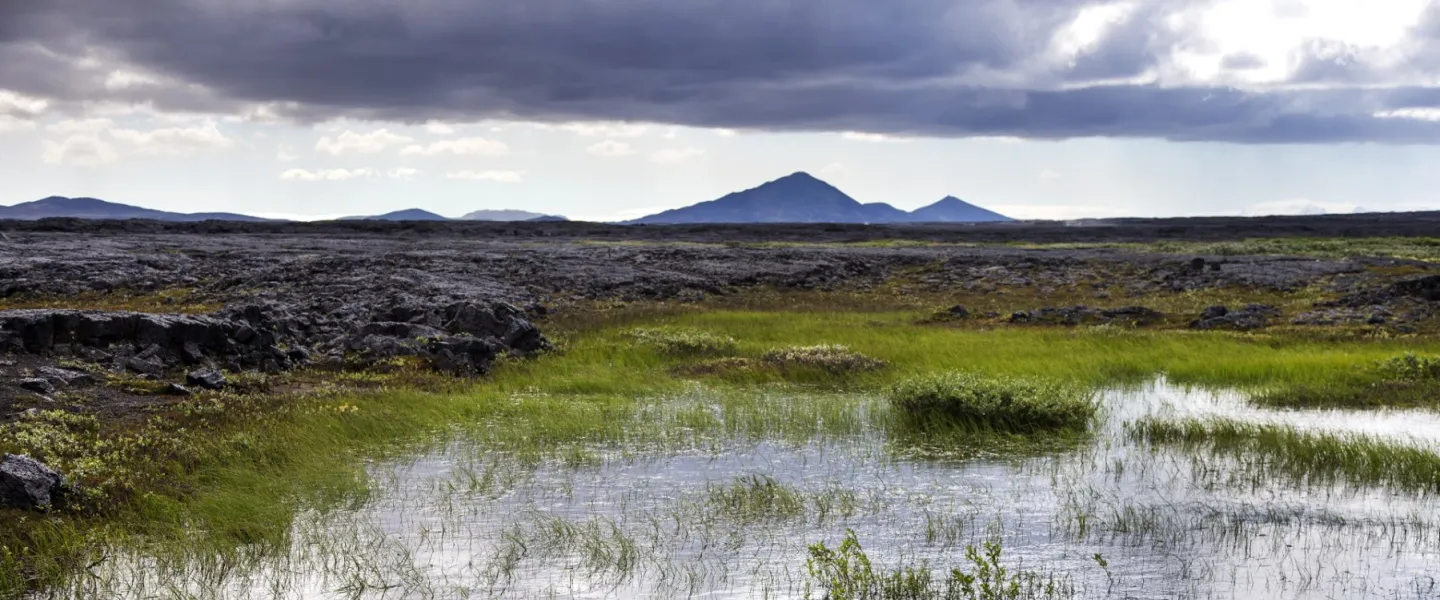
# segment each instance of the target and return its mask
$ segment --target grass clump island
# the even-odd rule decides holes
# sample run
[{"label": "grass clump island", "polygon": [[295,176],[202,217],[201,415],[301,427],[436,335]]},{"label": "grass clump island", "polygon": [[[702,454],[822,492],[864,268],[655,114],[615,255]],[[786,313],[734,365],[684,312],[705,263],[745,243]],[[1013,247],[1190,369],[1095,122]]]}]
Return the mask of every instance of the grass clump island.
[{"label": "grass clump island", "polygon": [[630,331],[630,336],[643,345],[650,347],[664,354],[675,356],[702,356],[707,357],[722,356],[734,353],[737,347],[736,340],[730,337],[692,328],[665,329],[638,328]]},{"label": "grass clump island", "polygon": [[852,350],[847,346],[839,344],[821,344],[810,346],[794,346],[770,350],[763,354],[761,358],[763,362],[782,369],[801,368],[819,370],[834,374],[865,372],[877,370],[885,366],[885,362]]},{"label": "grass clump island", "polygon": [[1024,433],[1063,430],[1077,431],[1086,429],[1095,415],[1097,407],[1091,391],[1082,386],[1060,382],[1018,377],[988,376],[967,372],[947,372],[915,377],[895,385],[888,396],[893,407],[914,422],[952,424],[988,430]]},{"label": "grass clump island", "polygon": [[1171,421],[1149,418],[1126,425],[1131,436],[1148,444],[1171,445],[1190,450],[1209,451],[1212,455],[1228,457],[1244,464],[1244,471],[1261,478],[1278,477],[1302,485],[1329,485],[1340,483],[1356,486],[1383,486],[1412,493],[1431,494],[1440,492],[1440,455],[1433,450],[1365,435],[1308,432],[1284,425],[1244,422],[1224,418]]}]

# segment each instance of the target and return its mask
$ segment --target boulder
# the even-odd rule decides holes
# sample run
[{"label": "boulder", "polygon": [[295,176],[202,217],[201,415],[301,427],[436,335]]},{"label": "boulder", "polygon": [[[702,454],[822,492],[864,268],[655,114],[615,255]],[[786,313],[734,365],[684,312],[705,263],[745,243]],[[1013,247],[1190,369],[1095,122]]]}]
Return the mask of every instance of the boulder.
[{"label": "boulder", "polygon": [[61,475],[44,464],[24,455],[5,454],[0,460],[0,507],[14,508],[25,510],[47,510],[60,500],[63,481]]},{"label": "boulder", "polygon": [[147,375],[158,375],[164,371],[164,365],[158,361],[150,360],[137,356],[129,359],[125,364],[127,369],[138,374]]},{"label": "boulder", "polygon": [[23,389],[44,395],[52,394],[55,390],[55,386],[47,380],[42,378],[26,378],[19,381],[19,386]]},{"label": "boulder", "polygon": [[1199,318],[1190,323],[1190,328],[1205,330],[1214,330],[1218,329],[1244,331],[1259,329],[1270,325],[1271,321],[1281,315],[1281,310],[1274,306],[1259,304],[1251,304],[1240,308],[1231,310],[1223,306],[1212,306],[1204,310]]},{"label": "boulder", "polygon": [[96,378],[88,373],[51,366],[43,366],[35,369],[35,376],[46,380],[55,385],[78,386],[92,385],[97,382]]},{"label": "boulder", "polygon": [[189,372],[186,377],[186,384],[208,390],[222,390],[227,386],[227,381],[223,374],[216,370],[212,369],[203,369]]}]

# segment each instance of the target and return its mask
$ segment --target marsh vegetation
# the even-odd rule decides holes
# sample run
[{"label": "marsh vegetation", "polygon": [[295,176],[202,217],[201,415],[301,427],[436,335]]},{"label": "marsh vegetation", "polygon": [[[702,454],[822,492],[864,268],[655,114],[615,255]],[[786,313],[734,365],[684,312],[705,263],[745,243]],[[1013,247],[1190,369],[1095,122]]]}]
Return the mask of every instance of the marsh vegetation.
[{"label": "marsh vegetation", "polygon": [[505,362],[488,381],[430,387],[403,366],[314,380],[356,379],[365,386],[312,385],[289,394],[286,382],[266,382],[268,405],[242,394],[199,397],[176,414],[113,432],[70,416],[39,413],[7,425],[0,450],[41,456],[79,475],[93,507],[77,514],[5,515],[0,590],[50,597],[380,598],[385,597],[656,597],[1031,598],[1428,597],[1437,591],[1432,568],[1440,553],[1440,508],[1434,496],[1440,421],[1428,405],[1382,394],[1320,410],[1275,409],[1277,395],[1312,385],[1334,390],[1371,381],[1431,382],[1437,345],[1422,338],[1326,339],[1314,336],[1152,331],[1112,328],[990,330],[920,324],[924,313],[673,309],[575,320],[557,352],[537,360]]}]

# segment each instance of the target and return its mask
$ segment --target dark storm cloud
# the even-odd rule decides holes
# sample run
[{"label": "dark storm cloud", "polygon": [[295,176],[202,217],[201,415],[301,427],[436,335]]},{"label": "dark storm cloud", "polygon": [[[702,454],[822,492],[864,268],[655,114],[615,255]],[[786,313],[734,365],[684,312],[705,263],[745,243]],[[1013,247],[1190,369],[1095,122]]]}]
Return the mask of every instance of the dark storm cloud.
[{"label": "dark storm cloud", "polygon": [[[1092,0],[414,0],[403,2],[370,0],[0,0],[0,87],[69,103],[101,98],[150,103],[167,110],[233,111],[247,103],[283,103],[292,119],[315,120],[342,116],[402,121],[520,118],[542,120],[623,119],[703,126],[781,130],[846,130],[929,136],[1003,135],[1036,138],[1119,136],[1251,142],[1440,141],[1435,124],[1371,117],[1390,104],[1383,96],[1318,92],[1250,93],[1220,88],[1166,88],[1106,83],[1143,75],[1186,38],[1157,25],[1185,2],[1150,1],[1067,65],[1046,61],[1052,37]],[[105,87],[102,77],[116,65],[160,75],[158,83]]]}]

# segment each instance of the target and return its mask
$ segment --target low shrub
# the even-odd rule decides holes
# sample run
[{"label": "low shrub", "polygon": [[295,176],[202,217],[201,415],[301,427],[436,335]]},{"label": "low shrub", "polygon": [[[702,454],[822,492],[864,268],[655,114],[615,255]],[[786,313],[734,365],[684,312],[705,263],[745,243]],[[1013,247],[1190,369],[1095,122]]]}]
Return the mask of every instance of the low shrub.
[{"label": "low shrub", "polygon": [[768,367],[765,363],[752,358],[738,357],[723,357],[677,366],[673,372],[678,375],[687,376],[719,375],[723,374],[753,372]]},{"label": "low shrub", "polygon": [[1440,381],[1440,356],[1425,356],[1408,353],[1403,355],[1380,361],[1376,366],[1376,371],[1383,377],[1389,380],[1414,382],[1423,381]]},{"label": "low shrub", "polygon": [[695,329],[635,329],[630,332],[630,336],[642,344],[652,347],[665,354],[681,356],[718,356],[733,353],[736,349],[736,342],[733,338]]},{"label": "low shrub", "polygon": [[812,368],[838,374],[844,373],[872,371],[885,367],[885,362],[851,350],[843,345],[824,344],[811,346],[795,346],[771,350],[762,355],[761,361],[782,368]]},{"label": "low shrub", "polygon": [[1083,387],[1050,381],[1005,377],[992,377],[964,372],[949,372],[909,379],[894,386],[890,394],[891,405],[908,417],[925,421],[938,419],[952,423],[1018,433],[1065,429],[1084,430],[1095,414],[1097,406],[1090,391]]}]

